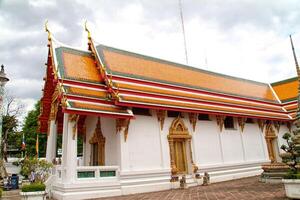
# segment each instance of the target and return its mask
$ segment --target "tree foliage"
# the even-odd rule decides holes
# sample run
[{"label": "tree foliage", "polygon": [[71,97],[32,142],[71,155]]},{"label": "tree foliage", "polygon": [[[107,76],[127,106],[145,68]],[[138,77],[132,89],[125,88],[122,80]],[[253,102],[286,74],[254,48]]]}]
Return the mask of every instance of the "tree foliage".
[{"label": "tree foliage", "polygon": [[293,134],[289,133],[285,133],[282,138],[285,140],[287,145],[283,144],[281,148],[285,153],[281,153],[282,161],[288,165],[290,169],[289,173],[285,176],[285,178],[292,179],[300,179],[300,172],[298,168],[300,163],[300,127],[299,120],[295,122],[296,128],[293,132]]},{"label": "tree foliage", "polygon": [[38,118],[40,114],[40,101],[38,101],[35,105],[34,109],[28,112],[27,116],[25,117],[24,124],[22,131],[24,133],[26,146],[26,155],[31,157],[36,156],[36,145],[37,133],[39,138],[39,155],[40,157],[44,157],[46,152],[46,144],[47,136],[43,134],[39,134],[38,134],[37,129],[38,129]]},{"label": "tree foliage", "polygon": [[18,117],[20,117],[23,111],[24,106],[14,97],[9,95],[10,94],[6,93],[3,100],[3,104],[2,123],[2,145],[1,143],[3,157],[6,162],[7,160],[7,156],[8,148],[9,144],[11,148],[16,149],[20,149],[21,141],[18,136],[18,129],[17,131],[19,124]]}]

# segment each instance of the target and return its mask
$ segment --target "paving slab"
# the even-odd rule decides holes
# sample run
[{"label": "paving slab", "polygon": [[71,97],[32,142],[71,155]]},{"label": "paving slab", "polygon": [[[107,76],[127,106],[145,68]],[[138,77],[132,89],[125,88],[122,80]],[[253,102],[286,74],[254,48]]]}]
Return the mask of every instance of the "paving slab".
[{"label": "paving slab", "polygon": [[284,187],[282,183],[265,183],[259,182],[259,177],[251,177],[247,178],[229,181],[212,184],[208,186],[198,186],[185,189],[168,190],[164,191],[148,193],[129,195],[116,197],[104,198],[98,198],[98,200],[149,200],[147,199],[156,200],[220,200],[257,200],[261,199],[266,200],[289,200],[285,195]]}]

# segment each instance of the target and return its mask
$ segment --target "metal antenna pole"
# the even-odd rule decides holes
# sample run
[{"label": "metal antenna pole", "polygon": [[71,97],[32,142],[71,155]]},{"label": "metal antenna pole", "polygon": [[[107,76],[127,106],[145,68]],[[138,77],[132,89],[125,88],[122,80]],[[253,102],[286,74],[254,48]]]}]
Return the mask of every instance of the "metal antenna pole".
[{"label": "metal antenna pole", "polygon": [[186,38],[185,34],[184,21],[183,17],[182,4],[181,0],[179,0],[179,7],[180,11],[181,23],[183,38],[184,42],[184,46],[185,54],[186,64],[188,64],[188,56],[187,49]]}]

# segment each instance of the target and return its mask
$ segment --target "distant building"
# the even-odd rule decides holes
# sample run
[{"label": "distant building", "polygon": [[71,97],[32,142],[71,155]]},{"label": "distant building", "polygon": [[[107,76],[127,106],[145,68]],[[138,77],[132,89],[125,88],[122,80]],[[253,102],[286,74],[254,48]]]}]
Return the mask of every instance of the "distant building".
[{"label": "distant building", "polygon": [[[203,70],[106,46],[102,45],[95,46],[89,36],[89,50],[83,50],[62,46],[57,46],[53,38],[49,35],[49,50],[46,68],[45,84],[41,101],[40,132],[48,134],[47,151],[47,160],[52,161],[56,155],[56,142],[57,134],[63,134],[62,164],[56,166],[56,178],[53,184],[53,196],[58,199],[77,199],[92,198],[162,190],[179,187],[179,182],[185,174],[188,187],[202,183],[198,176],[207,171],[210,175],[211,182],[222,181],[261,174],[261,163],[280,161],[279,148],[284,142],[280,137],[289,130],[297,110],[297,80],[294,78],[271,84],[262,83]],[[77,137],[83,137],[83,162],[77,162]]]}]

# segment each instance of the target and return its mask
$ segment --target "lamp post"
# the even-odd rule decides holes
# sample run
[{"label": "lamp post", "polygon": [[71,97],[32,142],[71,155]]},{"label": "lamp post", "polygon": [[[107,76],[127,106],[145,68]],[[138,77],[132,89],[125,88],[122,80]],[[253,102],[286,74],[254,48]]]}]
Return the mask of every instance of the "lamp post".
[{"label": "lamp post", "polygon": [[4,69],[4,65],[1,65],[0,76],[0,113],[1,111],[0,116],[0,160],[4,159],[3,158],[2,149],[2,117],[3,113],[2,112],[3,104],[4,88],[4,87],[9,80],[6,75]]}]

